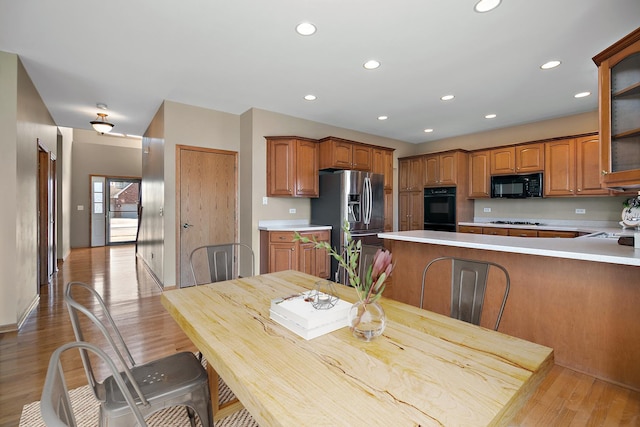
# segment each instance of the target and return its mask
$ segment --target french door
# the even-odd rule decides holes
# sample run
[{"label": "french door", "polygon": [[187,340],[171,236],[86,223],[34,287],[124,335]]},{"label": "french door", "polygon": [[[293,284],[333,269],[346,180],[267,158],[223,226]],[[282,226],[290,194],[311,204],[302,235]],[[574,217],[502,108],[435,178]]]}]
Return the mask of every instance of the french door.
[{"label": "french door", "polygon": [[91,180],[91,247],[135,242],[137,238],[137,233],[139,222],[140,190],[141,179],[134,178],[111,177],[92,175]]}]

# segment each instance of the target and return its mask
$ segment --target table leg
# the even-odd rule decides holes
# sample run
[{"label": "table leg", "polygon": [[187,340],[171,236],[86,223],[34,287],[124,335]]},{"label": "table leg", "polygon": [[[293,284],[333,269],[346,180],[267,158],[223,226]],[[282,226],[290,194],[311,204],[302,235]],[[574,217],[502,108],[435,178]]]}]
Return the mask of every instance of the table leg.
[{"label": "table leg", "polygon": [[220,404],[219,397],[219,377],[216,371],[207,362],[207,368],[212,405],[214,420],[215,422],[244,408],[243,407],[239,400],[235,398],[231,401]]}]

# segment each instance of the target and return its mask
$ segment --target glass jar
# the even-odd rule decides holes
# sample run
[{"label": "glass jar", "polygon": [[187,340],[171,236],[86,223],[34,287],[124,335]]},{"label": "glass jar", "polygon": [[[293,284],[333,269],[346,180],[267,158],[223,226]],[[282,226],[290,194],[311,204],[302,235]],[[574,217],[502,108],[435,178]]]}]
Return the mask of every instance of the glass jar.
[{"label": "glass jar", "polygon": [[386,325],[386,316],[384,310],[378,302],[368,303],[357,301],[351,308],[348,314],[349,325],[353,335],[357,338],[368,342],[382,334]]}]

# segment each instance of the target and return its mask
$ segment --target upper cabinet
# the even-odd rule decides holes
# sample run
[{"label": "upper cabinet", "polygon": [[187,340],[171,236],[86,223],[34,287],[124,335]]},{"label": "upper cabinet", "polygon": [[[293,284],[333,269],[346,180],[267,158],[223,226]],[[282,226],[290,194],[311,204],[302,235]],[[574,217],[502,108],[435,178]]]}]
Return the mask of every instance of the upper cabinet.
[{"label": "upper cabinet", "polygon": [[387,149],[379,147],[372,148],[373,162],[371,171],[374,173],[384,174],[384,186],[385,190],[389,190],[393,189],[393,149]]},{"label": "upper cabinet", "polygon": [[286,136],[267,136],[267,143],[267,196],[276,197],[318,197],[319,193],[318,164],[318,144],[315,140],[306,138]]},{"label": "upper cabinet", "polygon": [[[428,187],[439,186],[455,186],[458,182],[458,165],[464,160],[466,160],[466,152],[458,151],[447,152],[424,156],[423,171],[423,184]],[[464,169],[460,172],[465,173]]]},{"label": "upper cabinet", "polygon": [[640,113],[640,43],[640,27],[638,29],[597,55],[592,59],[598,67],[599,81],[599,115],[601,146],[600,161],[603,185],[612,188],[640,188]]},{"label": "upper cabinet", "polygon": [[544,144],[539,143],[533,144],[523,144],[514,146],[502,147],[490,150],[491,156],[490,160],[491,168],[491,175],[540,172],[544,169]]},{"label": "upper cabinet", "polygon": [[423,156],[416,156],[405,158],[398,160],[399,174],[399,191],[413,191],[418,190],[422,191],[424,187],[422,178],[423,162]]},{"label": "upper cabinet", "polygon": [[373,147],[339,138],[333,137],[327,137],[320,140],[320,152],[319,169],[346,169],[367,171],[371,171],[373,160]]},{"label": "upper cabinet", "polygon": [[609,191],[600,187],[598,163],[599,159],[599,140],[597,135],[583,137],[562,139],[545,143],[545,158],[544,193],[545,197],[562,196],[581,196],[608,195]]},{"label": "upper cabinet", "polygon": [[469,153],[469,198],[490,198],[490,150],[482,150]]}]

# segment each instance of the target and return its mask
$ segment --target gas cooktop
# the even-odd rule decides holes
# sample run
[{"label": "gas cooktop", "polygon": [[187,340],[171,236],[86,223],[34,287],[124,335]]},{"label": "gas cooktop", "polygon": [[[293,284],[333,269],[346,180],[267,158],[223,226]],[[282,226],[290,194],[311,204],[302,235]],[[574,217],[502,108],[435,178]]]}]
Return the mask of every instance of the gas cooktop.
[{"label": "gas cooktop", "polygon": [[535,222],[519,221],[505,221],[499,220],[501,221],[492,221],[489,223],[496,224],[500,224],[519,225],[533,225],[538,226],[543,224]]}]

